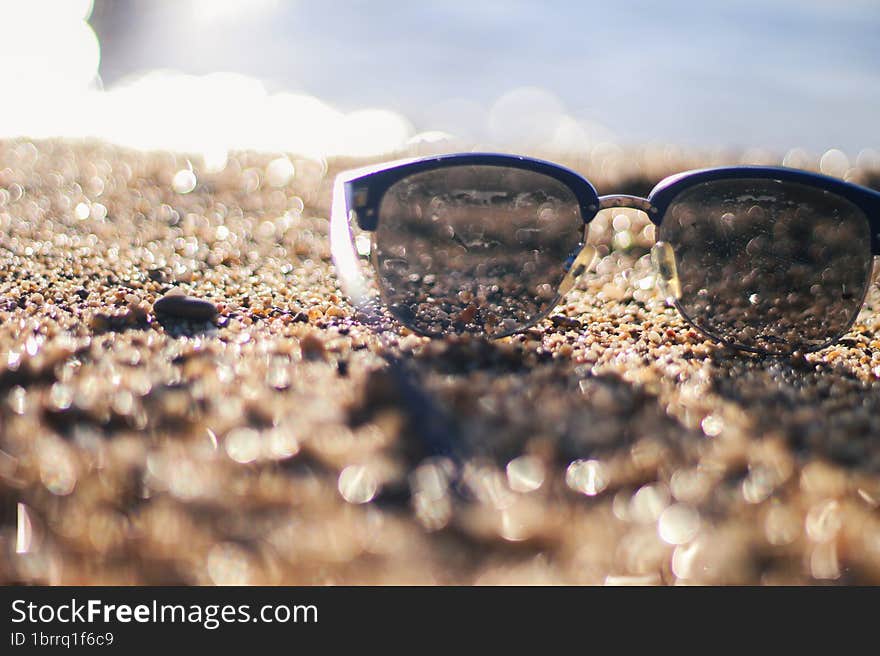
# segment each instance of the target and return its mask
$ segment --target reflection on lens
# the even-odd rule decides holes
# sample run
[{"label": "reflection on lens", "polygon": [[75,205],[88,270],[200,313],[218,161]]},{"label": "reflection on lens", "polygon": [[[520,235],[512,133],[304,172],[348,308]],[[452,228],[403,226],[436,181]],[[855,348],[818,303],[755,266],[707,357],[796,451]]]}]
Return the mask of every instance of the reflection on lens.
[{"label": "reflection on lens", "polygon": [[389,187],[380,204],[376,239],[375,259],[380,285],[388,307],[403,323],[424,334],[437,335],[447,332],[480,331],[496,338],[523,329],[549,312],[556,303],[558,287],[581,245],[585,227],[576,198],[566,185],[548,176],[526,170],[493,166],[455,166],[414,174]]},{"label": "reflection on lens", "polygon": [[681,292],[677,304],[684,315],[703,331],[734,346],[770,353],[816,350],[846,332],[861,307],[869,279],[872,261],[868,220],[861,210],[844,198],[816,188],[788,182],[756,179],[714,181],[693,186],[676,197],[666,212],[657,237],[673,246]]}]

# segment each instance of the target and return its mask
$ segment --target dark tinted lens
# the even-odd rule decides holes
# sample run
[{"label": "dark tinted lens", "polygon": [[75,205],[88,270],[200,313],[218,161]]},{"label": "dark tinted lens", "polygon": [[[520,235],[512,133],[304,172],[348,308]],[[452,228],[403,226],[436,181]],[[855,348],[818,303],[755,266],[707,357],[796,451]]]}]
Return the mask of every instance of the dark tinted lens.
[{"label": "dark tinted lens", "polygon": [[816,349],[845,333],[858,312],[868,284],[872,261],[868,220],[860,209],[845,199],[823,190],[787,182],[754,179],[715,181],[697,185],[681,193],[669,207],[658,232],[659,239],[669,243],[674,250],[680,289],[679,308],[698,328],[733,345],[773,353]]},{"label": "dark tinted lens", "polygon": [[578,251],[583,237],[584,225],[576,198],[566,185],[548,176],[526,170],[493,166],[454,166],[416,174],[399,181],[387,190],[380,205],[374,255],[381,286],[387,305],[403,323],[425,334],[471,331],[498,336],[521,330],[540,318],[555,306],[558,287],[566,272],[565,265]]}]

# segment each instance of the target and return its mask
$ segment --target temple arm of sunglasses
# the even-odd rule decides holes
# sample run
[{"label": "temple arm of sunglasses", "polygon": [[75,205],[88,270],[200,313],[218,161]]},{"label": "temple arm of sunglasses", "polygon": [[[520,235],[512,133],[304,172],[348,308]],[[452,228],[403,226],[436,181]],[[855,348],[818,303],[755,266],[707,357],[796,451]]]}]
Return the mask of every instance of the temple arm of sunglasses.
[{"label": "temple arm of sunglasses", "polygon": [[352,300],[356,307],[366,300],[367,296],[361,266],[353,240],[349,216],[350,210],[346,190],[347,178],[343,174],[336,178],[334,185],[331,209],[330,234],[333,257],[342,289]]}]

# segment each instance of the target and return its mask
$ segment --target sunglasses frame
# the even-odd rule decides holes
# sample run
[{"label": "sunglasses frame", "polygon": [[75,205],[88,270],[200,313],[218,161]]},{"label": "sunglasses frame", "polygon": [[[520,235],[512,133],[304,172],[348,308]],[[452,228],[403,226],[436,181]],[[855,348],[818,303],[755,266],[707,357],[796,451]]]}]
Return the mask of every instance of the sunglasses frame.
[{"label": "sunglasses frame", "polygon": [[[361,230],[374,233],[378,225],[380,204],[386,191],[397,182],[413,174],[456,166],[494,166],[512,168],[538,173],[552,178],[567,186],[576,198],[585,229],[601,210],[617,207],[643,210],[654,225],[660,226],[669,207],[678,195],[694,186],[711,181],[743,179],[765,179],[795,183],[832,193],[845,199],[862,211],[869,223],[872,255],[880,255],[880,192],[825,175],[787,167],[733,166],[690,170],[670,176],[660,181],[646,197],[617,194],[600,196],[594,186],[583,176],[572,170],[549,161],[502,153],[456,153],[395,161],[341,172],[335,179],[331,217],[331,250],[343,288],[357,305],[366,299],[357,251],[352,242],[350,220],[354,219]],[[762,353],[759,349],[730,344],[718,336],[696,328],[706,335],[742,350]],[[676,301],[676,308],[689,323],[697,327]],[[822,345],[808,350],[818,350],[839,339],[840,334]],[[536,318],[532,325],[550,313],[552,306],[544,315]]]}]

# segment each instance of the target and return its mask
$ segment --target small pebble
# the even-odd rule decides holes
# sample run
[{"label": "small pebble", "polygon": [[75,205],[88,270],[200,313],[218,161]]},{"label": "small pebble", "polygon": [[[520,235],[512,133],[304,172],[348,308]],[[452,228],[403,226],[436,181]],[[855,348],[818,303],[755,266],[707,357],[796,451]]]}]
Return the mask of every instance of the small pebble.
[{"label": "small pebble", "polygon": [[325,313],[325,317],[335,317],[337,318],[345,316],[345,311],[341,308],[335,305],[328,308]]},{"label": "small pebble", "polygon": [[563,315],[555,315],[550,317],[551,322],[557,327],[574,330],[578,330],[582,327],[580,321]]},{"label": "small pebble", "polygon": [[324,357],[325,351],[325,346],[323,341],[317,336],[309,334],[300,339],[300,346],[303,356],[308,359],[319,359]]},{"label": "small pebble", "polygon": [[192,296],[177,294],[167,294],[154,303],[153,308],[156,313],[177,318],[199,321],[207,321],[215,317],[217,313],[217,308],[212,302]]}]

